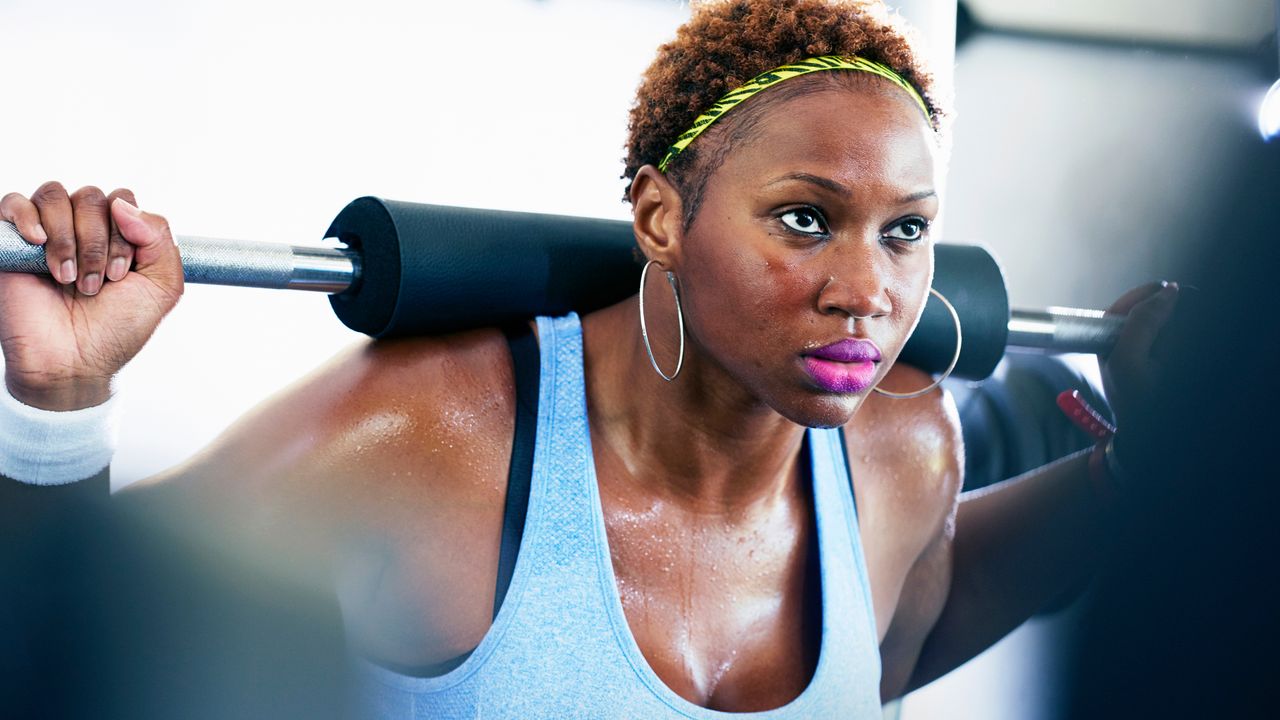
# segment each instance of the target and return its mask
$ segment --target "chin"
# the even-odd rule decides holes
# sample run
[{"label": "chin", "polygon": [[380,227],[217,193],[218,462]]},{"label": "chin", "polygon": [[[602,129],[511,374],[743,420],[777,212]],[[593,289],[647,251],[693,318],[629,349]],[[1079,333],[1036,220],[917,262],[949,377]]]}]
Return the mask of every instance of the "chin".
[{"label": "chin", "polygon": [[843,426],[849,422],[865,398],[865,394],[835,394],[812,391],[808,396],[785,406],[774,405],[774,409],[789,420],[803,426],[813,428],[831,428]]}]

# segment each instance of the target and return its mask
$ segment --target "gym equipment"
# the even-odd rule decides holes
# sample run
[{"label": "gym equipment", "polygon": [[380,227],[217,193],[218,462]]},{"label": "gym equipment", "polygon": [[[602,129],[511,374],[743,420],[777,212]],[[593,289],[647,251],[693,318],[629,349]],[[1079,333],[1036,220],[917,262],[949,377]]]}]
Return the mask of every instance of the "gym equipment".
[{"label": "gym equipment", "polygon": [[[192,283],[326,292],[339,319],[351,329],[379,338],[447,332],[571,310],[586,313],[635,294],[642,265],[635,259],[632,223],[623,221],[409,203],[364,196],[348,204],[333,221],[324,236],[333,246],[297,246],[185,236],[175,238],[182,256],[186,281]],[[1056,352],[1105,353],[1114,343],[1123,317],[1082,309],[1010,310],[1003,273],[989,251],[977,246],[936,244],[934,286],[953,303],[960,316],[965,341],[955,377],[985,379],[1009,347]],[[900,359],[931,373],[943,371],[954,353],[954,328],[949,313],[932,297]],[[0,271],[48,274],[43,247],[26,243],[11,223],[0,222]]]}]

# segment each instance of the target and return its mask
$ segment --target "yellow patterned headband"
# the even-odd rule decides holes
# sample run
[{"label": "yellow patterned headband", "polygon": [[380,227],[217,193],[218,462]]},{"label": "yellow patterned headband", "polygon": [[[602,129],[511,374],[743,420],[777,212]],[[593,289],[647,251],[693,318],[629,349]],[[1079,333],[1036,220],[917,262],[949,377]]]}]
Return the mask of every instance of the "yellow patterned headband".
[{"label": "yellow patterned headband", "polygon": [[856,56],[825,55],[808,58],[761,73],[741,86],[727,93],[696,119],[691,128],[676,139],[658,166],[660,172],[665,172],[668,164],[711,124],[734,107],[763,90],[784,80],[817,71],[846,69],[871,73],[887,79],[908,92],[929,120],[930,114],[926,104],[919,92],[899,74],[886,65]]}]

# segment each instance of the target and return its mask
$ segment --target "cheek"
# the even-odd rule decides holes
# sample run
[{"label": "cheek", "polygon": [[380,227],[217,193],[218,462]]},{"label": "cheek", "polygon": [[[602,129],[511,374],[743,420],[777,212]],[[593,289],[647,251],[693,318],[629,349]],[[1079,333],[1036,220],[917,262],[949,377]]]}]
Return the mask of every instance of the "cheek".
[{"label": "cheek", "polygon": [[932,279],[932,263],[930,257],[911,263],[907,263],[886,283],[886,291],[893,306],[892,323],[896,330],[897,347],[892,350],[895,358],[910,336],[929,298],[929,290]]},{"label": "cheek", "polygon": [[[804,328],[796,326],[799,320],[812,324],[817,319],[814,313],[805,311],[814,307],[817,291],[813,283],[813,268],[776,253],[764,252],[759,248],[727,248],[720,252],[691,255],[686,290],[686,321],[697,340],[727,361],[729,355],[737,355],[754,368],[766,368],[774,362],[767,356],[770,351],[786,352],[794,345],[797,332],[804,335]],[[716,350],[731,350],[727,355]]]},{"label": "cheek", "polygon": [[761,288],[752,307],[752,316],[759,324],[762,333],[772,333],[780,340],[798,334],[808,336],[807,327],[815,325],[819,318],[817,311],[817,298],[823,285],[819,278],[821,268],[819,264],[811,262],[806,263],[780,257],[761,259],[758,281]]}]

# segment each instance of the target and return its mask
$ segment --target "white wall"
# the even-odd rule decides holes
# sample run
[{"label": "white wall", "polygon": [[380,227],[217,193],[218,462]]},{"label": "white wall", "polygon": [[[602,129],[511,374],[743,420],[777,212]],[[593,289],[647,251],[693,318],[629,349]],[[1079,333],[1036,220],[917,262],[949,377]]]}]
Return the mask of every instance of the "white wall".
[{"label": "white wall", "polygon": [[1202,230],[1207,244],[1231,229],[1207,227],[1216,192],[1239,160],[1241,128],[1251,128],[1268,82],[1251,64],[1230,58],[1020,38],[978,35],[958,53],[956,139],[950,172],[947,226],[948,239],[989,244],[1005,266],[1011,301],[1022,306],[1067,305],[1105,307],[1131,285],[1166,276],[1184,264],[1189,248],[1184,239],[1192,228]]}]

